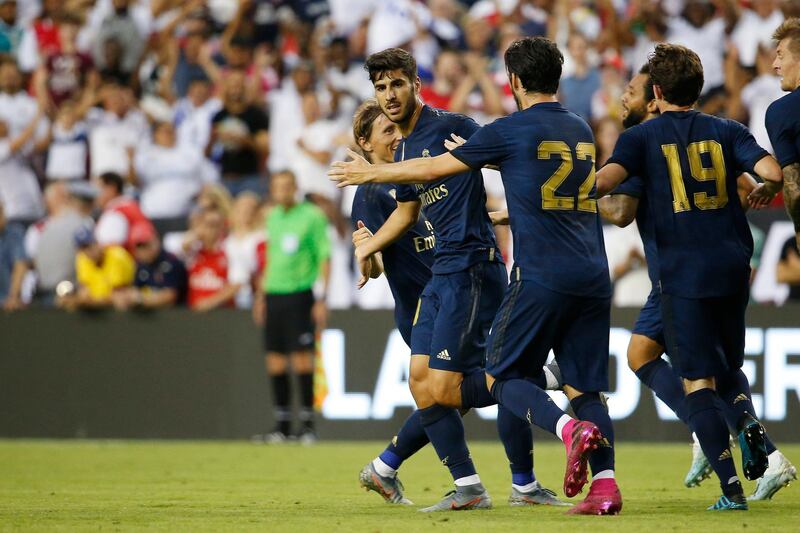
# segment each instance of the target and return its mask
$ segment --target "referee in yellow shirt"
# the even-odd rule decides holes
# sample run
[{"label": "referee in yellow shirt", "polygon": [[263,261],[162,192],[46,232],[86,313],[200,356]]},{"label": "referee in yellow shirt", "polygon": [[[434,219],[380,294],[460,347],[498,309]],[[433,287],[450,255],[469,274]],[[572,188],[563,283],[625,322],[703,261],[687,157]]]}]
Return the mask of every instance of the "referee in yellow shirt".
[{"label": "referee in yellow shirt", "polygon": [[[308,201],[296,202],[297,188],[295,177],[290,171],[273,174],[270,184],[270,195],[274,205],[267,216],[266,227],[268,242],[266,257],[266,270],[263,282],[264,298],[255,300],[254,313],[257,322],[264,324],[267,375],[271,378],[275,407],[276,428],[265,437],[267,442],[283,442],[290,436],[291,420],[290,406],[291,390],[288,372],[290,362],[299,384],[301,403],[299,414],[301,426],[295,435],[304,443],[313,443],[316,439],[313,417],[314,386],[313,381],[315,342],[315,331],[324,329],[327,317],[325,301],[330,271],[330,242],[328,234],[328,221],[322,210]],[[321,288],[320,298],[315,301],[313,288],[319,279]]]}]

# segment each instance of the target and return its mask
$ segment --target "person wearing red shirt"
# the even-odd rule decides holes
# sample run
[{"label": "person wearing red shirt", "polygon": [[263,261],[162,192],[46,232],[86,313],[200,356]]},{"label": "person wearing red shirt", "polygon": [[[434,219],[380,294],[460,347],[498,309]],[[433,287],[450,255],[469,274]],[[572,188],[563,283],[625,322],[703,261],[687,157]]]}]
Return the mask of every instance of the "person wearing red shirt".
[{"label": "person wearing red shirt", "polygon": [[190,308],[196,311],[206,311],[223,307],[233,307],[233,298],[241,287],[241,283],[230,283],[228,279],[228,261],[221,243],[225,233],[225,219],[221,212],[215,209],[206,209],[199,215],[195,232],[197,238],[196,245],[196,252],[192,254],[187,262],[188,274],[188,286],[187,303]]}]

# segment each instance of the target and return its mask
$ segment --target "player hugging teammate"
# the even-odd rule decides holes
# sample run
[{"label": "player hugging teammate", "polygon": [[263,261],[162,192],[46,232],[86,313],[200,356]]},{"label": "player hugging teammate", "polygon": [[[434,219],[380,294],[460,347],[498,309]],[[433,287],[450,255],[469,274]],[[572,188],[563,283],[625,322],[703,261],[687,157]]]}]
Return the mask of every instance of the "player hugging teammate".
[{"label": "player hugging teammate", "polygon": [[[395,294],[399,327],[410,306],[392,278],[402,277],[404,267],[388,267],[386,260],[433,226],[436,244],[429,281],[420,276],[415,285],[419,298],[410,332],[403,333],[412,350],[410,386],[418,407],[386,450],[361,471],[361,484],[394,503],[408,503],[396,474],[401,462],[430,441],[454,478],[455,490],[424,511],[486,509],[492,504],[469,455],[459,410],[499,403],[498,429],[512,467],[511,504],[560,503],[532,477],[530,424],[541,426],[564,441],[567,461],[563,490],[569,498],[579,493],[592,473],[588,497],[567,512],[577,514],[619,514],[623,499],[615,479],[613,426],[600,394],[608,388],[608,342],[611,292],[600,215],[622,226],[637,217],[646,247],[653,290],[635,328],[628,359],[637,376],[671,406],[696,435],[707,463],[719,477],[723,494],[710,510],[748,509],[729,448],[729,424],[735,431],[742,450],[744,476],[760,480],[752,499],[767,499],[794,478],[796,470],[770,441],[755,414],[742,364],[752,238],[743,212],[748,203],[758,208],[769,202],[787,178],[784,190],[794,191],[793,165],[800,164],[797,130],[784,122],[778,127],[786,152],[779,165],[739,123],[705,115],[691,109],[703,85],[702,65],[694,52],[678,45],[659,45],[623,98],[627,126],[608,164],[595,174],[595,146],[591,129],[582,119],[562,107],[556,99],[563,58],[555,44],[544,38],[523,38],[509,45],[504,62],[519,111],[480,128],[470,118],[430,108],[418,100],[419,82],[412,56],[395,48],[370,56],[366,63],[378,103],[359,110],[353,132],[367,160],[351,151],[352,161],[334,163],[329,174],[340,186],[357,185],[358,227],[353,238],[363,283],[385,271]],[[510,223],[514,241],[514,263],[508,283],[487,215],[480,168],[499,167],[506,191],[508,214],[491,218]],[[800,82],[800,23],[787,21],[776,34],[785,89],[794,90]],[[576,420],[559,409],[542,389],[559,386],[569,398]],[[561,372],[543,366],[551,349]],[[370,128],[363,128],[365,109],[371,106]],[[797,104],[796,91],[784,99],[787,106]],[[666,350],[680,379],[661,356]],[[797,208],[790,198],[786,204],[794,218]],[[746,171],[759,175],[765,182],[759,185]]]}]

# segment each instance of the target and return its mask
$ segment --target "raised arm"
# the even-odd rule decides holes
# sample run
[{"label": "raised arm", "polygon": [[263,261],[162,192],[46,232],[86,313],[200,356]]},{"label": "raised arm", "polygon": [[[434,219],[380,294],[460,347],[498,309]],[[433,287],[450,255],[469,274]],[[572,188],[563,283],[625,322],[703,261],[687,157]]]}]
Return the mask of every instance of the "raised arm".
[{"label": "raised arm", "polygon": [[348,149],[348,154],[353,160],[345,162],[339,161],[333,163],[328,173],[331,180],[338,182],[337,187],[367,183],[381,183],[410,184],[434,181],[442,177],[466,171],[470,168],[449,153],[445,153],[432,158],[417,158],[395,163],[387,164],[370,165],[363,157],[352,150]]}]

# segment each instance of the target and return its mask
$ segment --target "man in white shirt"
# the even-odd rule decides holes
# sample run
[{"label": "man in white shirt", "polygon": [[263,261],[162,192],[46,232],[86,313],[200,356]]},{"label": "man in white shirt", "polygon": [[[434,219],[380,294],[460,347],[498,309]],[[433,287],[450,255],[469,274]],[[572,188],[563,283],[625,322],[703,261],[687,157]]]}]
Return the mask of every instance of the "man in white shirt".
[{"label": "man in white shirt", "polygon": [[751,4],[753,9],[742,9],[735,27],[731,35],[731,41],[737,50],[740,65],[747,68],[752,68],[756,67],[757,54],[759,46],[772,47],[771,38],[772,32],[783,22],[784,17],[775,0],[760,0]]},{"label": "man in white shirt", "polygon": [[179,99],[173,108],[178,145],[192,147],[203,153],[209,141],[211,130],[211,119],[222,107],[222,102],[217,98],[212,96],[212,87],[209,78],[193,78],[189,83],[186,97]]}]

